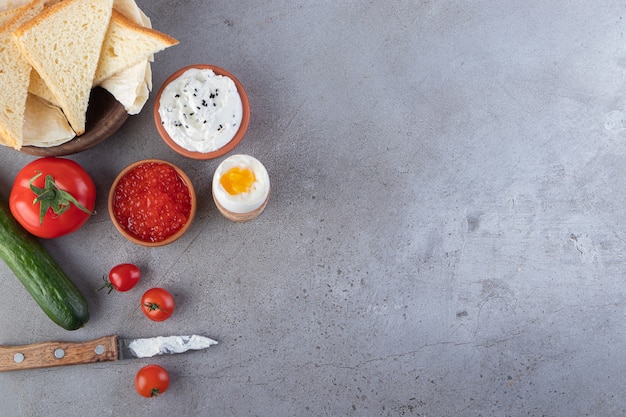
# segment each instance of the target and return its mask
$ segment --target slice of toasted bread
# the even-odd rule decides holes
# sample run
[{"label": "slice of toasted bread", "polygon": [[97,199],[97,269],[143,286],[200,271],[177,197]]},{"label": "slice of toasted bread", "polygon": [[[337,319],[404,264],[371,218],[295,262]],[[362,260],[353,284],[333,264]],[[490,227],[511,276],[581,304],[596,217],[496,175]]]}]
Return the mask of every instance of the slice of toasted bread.
[{"label": "slice of toasted bread", "polygon": [[23,55],[45,82],[53,94],[75,132],[80,135],[85,132],[86,115],[90,95],[102,45],[108,28],[112,11],[113,0],[65,0],[46,9],[36,17],[20,27],[13,34],[14,39]]},{"label": "slice of toasted bread", "polygon": [[[152,88],[150,64],[154,53],[178,43],[177,40],[152,29],[149,18],[141,11],[133,0],[115,0],[110,24],[102,48],[99,64],[94,81],[94,86],[98,85],[108,90],[125,107],[129,114],[136,114],[140,112],[148,98]],[[31,82],[28,91],[54,105],[58,106],[56,99],[44,81],[34,69],[31,74]],[[137,43],[142,38],[147,42]]]},{"label": "slice of toasted bread", "polygon": [[110,25],[105,38],[94,80],[94,86],[99,85],[102,81],[119,72],[141,61],[162,50],[179,43],[178,40],[156,30],[138,25],[117,11],[113,9]]},{"label": "slice of toasted bread", "polygon": [[[143,108],[149,97],[152,87],[152,79],[151,64],[154,56],[152,55],[138,63],[117,73],[103,81],[100,86],[110,92],[125,108],[130,115],[138,114]],[[137,5],[135,0],[115,0],[113,8],[132,21],[136,24],[148,28],[152,28],[151,21]]]},{"label": "slice of toasted bread", "polygon": [[43,7],[43,0],[34,0],[13,12],[11,17],[0,29],[0,91],[3,91],[0,95],[0,143],[20,150],[23,140],[24,115],[30,77],[31,67],[27,61],[23,59],[18,48],[12,41],[11,32],[24,22],[32,18],[40,12]]}]

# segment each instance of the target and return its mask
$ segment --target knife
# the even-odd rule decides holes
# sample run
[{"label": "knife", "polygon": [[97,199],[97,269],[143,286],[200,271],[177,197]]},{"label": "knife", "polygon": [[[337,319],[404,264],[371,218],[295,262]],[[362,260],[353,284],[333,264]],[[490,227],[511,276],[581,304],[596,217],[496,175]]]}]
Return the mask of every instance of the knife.
[{"label": "knife", "polygon": [[182,353],[191,350],[203,350],[219,342],[207,337],[197,335],[179,336],[162,336],[150,338],[128,339],[119,338],[116,334],[85,342],[47,342],[16,346],[0,346],[0,371],[8,371],[59,366],[111,361],[132,358],[144,358],[164,354]]}]

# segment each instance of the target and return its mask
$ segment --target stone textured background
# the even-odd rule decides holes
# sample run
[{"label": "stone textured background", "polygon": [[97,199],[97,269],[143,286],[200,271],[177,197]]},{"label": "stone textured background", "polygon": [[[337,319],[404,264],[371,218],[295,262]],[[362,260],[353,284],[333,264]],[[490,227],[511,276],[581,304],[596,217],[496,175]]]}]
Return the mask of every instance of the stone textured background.
[{"label": "stone textured background", "polygon": [[[0,374],[0,415],[61,417],[165,415],[200,416],[614,416],[626,414],[625,383],[626,217],[626,43],[624,37],[626,6],[616,0],[442,1],[303,1],[267,0],[255,2],[137,0],[157,28],[181,40],[180,45],[157,54],[153,68],[155,89],[180,66],[206,62],[228,69],[247,87],[252,109],[251,127],[236,152],[252,154],[266,165],[272,181],[272,198],[261,218],[241,225],[224,220],[212,203],[209,181],[220,160],[194,162],[173,153],[158,137],[152,118],[153,96],[142,113],[129,119],[118,133],[91,150],[71,156],[91,173],[98,187],[97,214],[79,233],[44,243],[89,299],[92,317],[86,328],[69,333],[49,322],[5,265],[0,265],[0,344],[20,344],[54,340],[85,340],[111,334],[127,337],[198,333],[218,339],[221,344],[207,351],[152,359]],[[197,219],[183,239],[159,250],[134,246],[117,234],[108,217],[105,197],[116,174],[133,161],[152,157],[173,161],[189,174],[201,199]],[[152,286],[165,286],[175,294],[179,307],[170,321],[150,323],[137,308],[141,293]],[[172,373],[171,389],[156,400],[144,400],[133,391],[136,370],[148,363],[159,363]],[[140,286],[129,294],[96,293],[104,273],[120,262],[136,262],[145,272]],[[34,157],[0,148],[0,195],[6,199],[16,172]]]}]

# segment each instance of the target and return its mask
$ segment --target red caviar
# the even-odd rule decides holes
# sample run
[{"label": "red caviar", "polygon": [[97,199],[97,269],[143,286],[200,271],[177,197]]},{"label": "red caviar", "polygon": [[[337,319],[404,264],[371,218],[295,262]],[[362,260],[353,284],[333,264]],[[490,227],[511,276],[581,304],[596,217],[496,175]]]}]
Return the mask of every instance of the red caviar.
[{"label": "red caviar", "polygon": [[147,162],[136,167],[123,176],[116,187],[114,197],[114,214],[120,226],[129,233],[138,239],[148,242],[161,242],[181,229],[189,219],[192,205],[189,188],[173,167],[165,163]]}]

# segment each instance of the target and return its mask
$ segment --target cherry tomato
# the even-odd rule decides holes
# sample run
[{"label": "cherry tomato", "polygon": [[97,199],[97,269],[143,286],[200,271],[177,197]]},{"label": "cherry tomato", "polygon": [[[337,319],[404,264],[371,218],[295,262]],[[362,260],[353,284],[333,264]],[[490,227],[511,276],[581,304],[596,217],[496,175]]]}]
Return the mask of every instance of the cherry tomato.
[{"label": "cherry tomato", "polygon": [[86,171],[77,163],[69,159],[50,157],[36,159],[23,167],[16,176],[9,198],[9,205],[12,214],[23,227],[33,235],[43,238],[54,238],[74,232],[84,225],[94,212],[96,189],[94,182]]},{"label": "cherry tomato", "polygon": [[135,387],[137,391],[141,396],[149,398],[151,397],[155,397],[165,392],[169,388],[170,378],[168,372],[160,366],[152,364],[144,367],[139,370],[135,378]]},{"label": "cherry tomato", "polygon": [[135,265],[130,263],[123,263],[113,267],[108,274],[108,279],[104,276],[105,283],[102,288],[109,288],[108,294],[114,289],[120,292],[124,292],[128,291],[136,286],[140,279],[141,275],[139,268]]},{"label": "cherry tomato", "polygon": [[166,289],[156,287],[158,288],[152,288],[144,293],[141,299],[141,308],[145,315],[150,319],[154,321],[163,321],[170,317],[174,311],[175,305],[174,297]]}]

